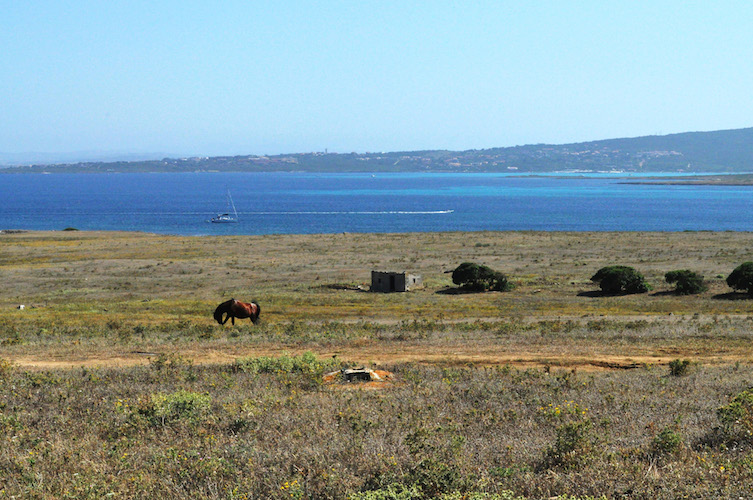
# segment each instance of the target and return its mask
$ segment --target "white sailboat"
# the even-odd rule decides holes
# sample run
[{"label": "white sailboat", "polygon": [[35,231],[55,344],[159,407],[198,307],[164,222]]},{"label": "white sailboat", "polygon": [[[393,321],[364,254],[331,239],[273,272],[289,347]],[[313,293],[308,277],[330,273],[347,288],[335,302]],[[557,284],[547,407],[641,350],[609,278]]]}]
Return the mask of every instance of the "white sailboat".
[{"label": "white sailboat", "polygon": [[[229,190],[227,192],[227,207],[225,212],[219,214],[211,219],[212,223],[238,223],[238,215],[236,210]],[[232,207],[232,213],[230,212]]]}]

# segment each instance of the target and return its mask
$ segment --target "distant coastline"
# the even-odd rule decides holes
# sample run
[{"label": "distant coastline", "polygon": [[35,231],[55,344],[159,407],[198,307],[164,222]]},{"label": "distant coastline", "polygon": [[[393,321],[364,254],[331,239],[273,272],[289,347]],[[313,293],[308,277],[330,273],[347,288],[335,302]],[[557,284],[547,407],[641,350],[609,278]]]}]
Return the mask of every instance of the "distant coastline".
[{"label": "distant coastline", "polygon": [[753,173],[749,174],[704,175],[691,176],[680,178],[673,178],[651,179],[625,181],[624,184],[666,185],[707,185],[730,186],[753,186]]},{"label": "distant coastline", "polygon": [[[654,172],[685,174],[732,173],[740,174],[749,173],[753,164],[753,128],[604,140],[562,145],[542,144],[461,151],[435,150],[400,152],[343,153],[315,152],[288,154],[199,157],[107,162],[97,161],[57,164],[8,165],[0,169],[0,173],[175,173],[198,172],[296,172],[319,173],[378,173],[401,172],[442,173],[504,173],[525,175],[568,171],[625,173],[631,175]],[[731,179],[707,179],[712,183],[727,183]]]}]

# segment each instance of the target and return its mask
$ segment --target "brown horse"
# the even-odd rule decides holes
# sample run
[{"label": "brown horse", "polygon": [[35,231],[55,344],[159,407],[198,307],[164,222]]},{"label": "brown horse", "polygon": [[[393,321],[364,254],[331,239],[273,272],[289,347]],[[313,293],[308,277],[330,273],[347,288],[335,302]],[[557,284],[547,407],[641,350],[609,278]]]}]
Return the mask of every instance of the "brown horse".
[{"label": "brown horse", "polygon": [[214,318],[219,324],[224,325],[229,318],[234,326],[235,322],[235,318],[244,319],[249,317],[254,324],[258,321],[260,311],[260,307],[256,302],[246,303],[238,301],[235,299],[231,299],[219,305],[214,312]]}]

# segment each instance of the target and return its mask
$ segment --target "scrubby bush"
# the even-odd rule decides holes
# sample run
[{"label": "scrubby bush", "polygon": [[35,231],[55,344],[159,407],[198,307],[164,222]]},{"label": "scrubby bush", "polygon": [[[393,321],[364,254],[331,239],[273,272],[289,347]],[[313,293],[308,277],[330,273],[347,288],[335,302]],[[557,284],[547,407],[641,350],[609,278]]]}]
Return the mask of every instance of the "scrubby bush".
[{"label": "scrubby bush", "polygon": [[705,283],[702,275],[687,269],[682,270],[676,270],[665,273],[665,281],[670,284],[675,284],[675,292],[680,295],[686,295],[702,293],[708,289]]},{"label": "scrubby bush", "polygon": [[[412,500],[426,498],[425,493],[421,491],[420,487],[416,485],[407,486],[400,483],[394,483],[382,488],[378,490],[354,493],[348,496],[348,500]],[[525,497],[517,496],[512,492],[504,490],[500,493],[474,492],[462,492],[458,491],[449,493],[443,493],[436,497],[439,500],[525,500]],[[557,497],[567,500],[571,497]]]},{"label": "scrubby bush", "polygon": [[680,433],[675,428],[669,427],[665,427],[656,435],[651,444],[651,453],[656,456],[667,455],[673,454],[679,451],[682,447],[683,439]]},{"label": "scrubby bush", "polygon": [[413,485],[405,485],[401,483],[393,483],[376,490],[372,490],[354,493],[348,496],[348,500],[411,500],[421,497],[420,487]]},{"label": "scrubby bush", "polygon": [[594,459],[597,453],[597,440],[590,420],[584,420],[565,423],[556,429],[556,439],[554,444],[545,451],[542,468],[560,467],[566,470],[570,470],[580,467]]},{"label": "scrubby bush", "polygon": [[284,355],[277,357],[269,357],[265,356],[257,357],[248,357],[237,359],[232,367],[232,371],[240,371],[251,374],[266,373],[298,373],[317,374],[321,375],[325,370],[339,368],[339,363],[333,359],[325,360],[320,360],[312,351],[307,351],[299,356],[295,356]]},{"label": "scrubby bush", "polygon": [[601,268],[590,279],[599,285],[602,291],[609,294],[627,294],[644,293],[650,290],[651,286],[646,281],[642,274],[635,269],[628,266],[614,265]]},{"label": "scrubby bush", "polygon": [[453,272],[452,277],[453,283],[469,290],[480,291],[507,291],[511,289],[512,285],[504,274],[494,270],[484,265],[468,262],[460,264]]},{"label": "scrubby bush", "polygon": [[675,376],[683,376],[687,374],[690,365],[690,361],[686,359],[685,360],[675,359],[669,363],[670,375]]},{"label": "scrubby bush", "polygon": [[726,283],[735,290],[739,290],[746,291],[748,294],[753,295],[753,262],[745,262],[734,269],[730,275],[726,278]]},{"label": "scrubby bush", "polygon": [[0,358],[0,379],[1,379],[11,374],[11,373],[13,369],[13,363],[10,361]]},{"label": "scrubby bush", "polygon": [[141,400],[139,407],[139,413],[155,424],[165,425],[172,422],[181,421],[191,423],[197,423],[208,416],[211,411],[211,396],[183,390],[169,394],[159,393],[150,395],[148,399]]},{"label": "scrubby bush", "polygon": [[753,439],[753,388],[749,388],[733,397],[730,403],[717,409],[717,415],[727,433],[733,435],[741,436],[748,440]]}]

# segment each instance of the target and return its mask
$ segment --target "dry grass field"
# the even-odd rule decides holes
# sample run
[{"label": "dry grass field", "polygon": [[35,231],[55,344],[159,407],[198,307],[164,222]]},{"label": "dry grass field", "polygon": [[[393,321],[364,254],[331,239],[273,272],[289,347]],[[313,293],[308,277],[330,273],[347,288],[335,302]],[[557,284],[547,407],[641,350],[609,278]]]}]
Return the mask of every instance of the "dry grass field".
[{"label": "dry grass field", "polygon": [[[741,262],[752,260],[753,233],[612,233],[483,232],[473,233],[290,235],[219,237],[191,237],[70,231],[0,234],[0,479],[0,498],[135,498],[591,498],[745,498],[753,493],[753,455],[745,415],[734,424],[722,419],[718,410],[753,384],[753,299],[731,291],[724,279]],[[647,294],[604,297],[589,279],[598,268],[612,264],[633,265],[655,288]],[[468,260],[506,273],[515,287],[511,292],[457,293],[448,272]],[[424,288],[401,294],[368,293],[370,270],[406,271],[423,275]],[[215,306],[231,297],[261,304],[261,324],[244,321],[220,326],[211,319]],[[325,383],[322,374],[348,366],[365,366],[392,371],[394,377],[382,384]],[[662,278],[667,271],[687,268],[705,275],[710,290],[699,295],[676,296]]]},{"label": "dry grass field", "polygon": [[[6,342],[5,358],[27,365],[69,361],[77,366],[105,359],[105,364],[142,360],[132,351],[185,353],[197,362],[231,360],[240,355],[312,349],[324,356],[336,351],[352,357],[383,362],[415,360],[453,362],[551,364],[665,362],[676,356],[712,362],[745,360],[751,355],[746,338],[730,333],[722,348],[702,333],[690,335],[680,324],[702,325],[721,320],[744,319],[753,312],[753,301],[732,293],[723,280],[738,263],[751,259],[753,235],[746,233],[477,233],[291,235],[224,237],[178,237],[128,233],[34,232],[0,235],[0,268],[4,285],[0,291],[0,305],[5,332],[24,337],[21,343]],[[451,334],[454,323],[497,323],[527,325],[527,333],[541,325],[636,322],[652,325],[639,331],[637,340],[601,332],[583,337],[559,336],[555,340],[529,335],[485,339]],[[400,341],[399,345],[359,337],[321,340],[313,330],[305,339],[282,340],[272,331],[306,324],[315,329],[328,322],[387,325],[409,322],[433,322],[446,334]],[[448,272],[464,261],[480,262],[507,274],[516,287],[512,292],[477,294],[441,293],[454,287]],[[656,288],[649,294],[599,298],[589,278],[599,267],[615,263],[636,266]],[[230,297],[261,303],[263,327],[254,329],[242,322],[234,330],[245,335],[229,338],[210,316],[215,306]],[[371,269],[421,273],[426,287],[406,294],[375,294],[355,289],[359,285],[368,290]],[[699,296],[677,297],[663,280],[665,271],[688,268],[705,275],[711,290]],[[180,330],[207,330],[181,339]],[[149,330],[163,334],[131,335],[134,330]],[[113,336],[96,334],[98,330],[113,330]],[[66,334],[39,335],[45,329]]]}]

